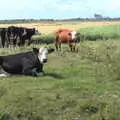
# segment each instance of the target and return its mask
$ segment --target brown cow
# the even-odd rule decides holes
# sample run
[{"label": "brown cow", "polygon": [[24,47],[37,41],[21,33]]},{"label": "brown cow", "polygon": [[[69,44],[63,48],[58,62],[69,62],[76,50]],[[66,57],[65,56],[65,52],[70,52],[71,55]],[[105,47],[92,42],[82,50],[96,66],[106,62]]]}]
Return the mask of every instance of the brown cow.
[{"label": "brown cow", "polygon": [[77,32],[75,31],[74,31],[67,29],[58,29],[55,33],[55,45],[57,52],[59,48],[61,52],[61,43],[67,43],[69,45],[70,49],[72,52],[75,51],[76,41],[76,36]]}]

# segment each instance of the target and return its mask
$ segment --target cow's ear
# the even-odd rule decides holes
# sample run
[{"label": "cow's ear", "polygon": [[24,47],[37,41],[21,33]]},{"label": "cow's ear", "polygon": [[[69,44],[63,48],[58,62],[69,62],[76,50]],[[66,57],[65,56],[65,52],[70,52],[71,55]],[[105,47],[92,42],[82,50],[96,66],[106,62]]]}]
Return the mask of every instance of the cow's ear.
[{"label": "cow's ear", "polygon": [[33,52],[37,54],[39,53],[39,49],[37,48],[33,48]]},{"label": "cow's ear", "polygon": [[49,48],[48,51],[48,53],[51,53],[55,51],[55,49],[53,48]]}]

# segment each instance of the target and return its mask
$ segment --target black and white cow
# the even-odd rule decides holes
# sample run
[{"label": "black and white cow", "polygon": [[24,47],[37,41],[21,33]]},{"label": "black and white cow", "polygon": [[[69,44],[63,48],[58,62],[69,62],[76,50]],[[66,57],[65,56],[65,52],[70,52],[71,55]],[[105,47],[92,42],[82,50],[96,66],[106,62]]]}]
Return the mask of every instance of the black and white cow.
[{"label": "black and white cow", "polygon": [[34,28],[20,28],[24,30],[24,34],[22,36],[20,41],[20,45],[23,46],[25,44],[25,40],[28,40],[28,45],[32,44],[31,43],[31,37],[34,35],[40,35],[41,33],[37,30]]},{"label": "black and white cow", "polygon": [[1,72],[0,76],[18,75],[23,75],[36,76],[40,76],[38,75],[42,72],[43,74],[43,64],[47,62],[48,58],[48,53],[50,53],[54,51],[54,49],[49,49],[46,47],[41,47],[40,49],[36,48],[33,48],[33,51],[31,51],[23,53],[16,54],[14,55],[0,56],[0,62]]},{"label": "black and white cow", "polygon": [[23,46],[24,45],[26,40],[28,40],[28,45],[30,45],[31,41],[31,37],[34,35],[40,35],[40,32],[34,28],[16,27],[18,26],[10,26],[7,28],[0,28],[0,35],[1,41],[1,45],[4,49],[6,43],[8,47],[9,46],[13,45],[15,47],[16,45],[21,46]]},{"label": "black and white cow", "polygon": [[14,26],[9,26],[7,30],[7,39],[9,46],[12,44],[13,44],[15,48],[17,40],[17,39],[19,35],[19,28]]},{"label": "black and white cow", "polygon": [[34,28],[27,28],[23,27],[9,26],[7,32],[7,38],[10,45],[12,42],[15,47],[17,43],[18,38],[19,40],[18,46],[19,44],[19,46],[23,46],[25,44],[25,40],[28,40],[28,45],[30,45],[31,41],[31,37],[34,35],[38,35],[41,33],[37,32],[39,31]]}]

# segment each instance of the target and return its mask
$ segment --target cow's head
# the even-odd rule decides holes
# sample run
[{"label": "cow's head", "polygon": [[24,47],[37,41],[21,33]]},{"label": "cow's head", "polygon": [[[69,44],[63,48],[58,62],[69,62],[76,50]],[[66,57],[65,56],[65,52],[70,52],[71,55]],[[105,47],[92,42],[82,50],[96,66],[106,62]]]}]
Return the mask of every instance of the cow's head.
[{"label": "cow's head", "polygon": [[34,28],[32,30],[34,31],[34,35],[41,35],[41,33],[39,31]]},{"label": "cow's head", "polygon": [[76,37],[77,32],[75,31],[71,31],[70,33],[73,41],[74,39],[75,41]]},{"label": "cow's head", "polygon": [[53,52],[55,50],[53,48],[49,48],[49,49],[46,47],[40,47],[42,48],[37,49],[39,48],[33,48],[33,50],[38,56],[40,63],[46,63],[48,60],[48,54]]},{"label": "cow's head", "polygon": [[41,35],[41,33],[37,30],[35,30],[35,35]]},{"label": "cow's head", "polygon": [[7,34],[8,38],[11,40],[15,39],[16,35],[16,30],[17,28],[13,26],[9,26],[11,27],[8,27]]}]

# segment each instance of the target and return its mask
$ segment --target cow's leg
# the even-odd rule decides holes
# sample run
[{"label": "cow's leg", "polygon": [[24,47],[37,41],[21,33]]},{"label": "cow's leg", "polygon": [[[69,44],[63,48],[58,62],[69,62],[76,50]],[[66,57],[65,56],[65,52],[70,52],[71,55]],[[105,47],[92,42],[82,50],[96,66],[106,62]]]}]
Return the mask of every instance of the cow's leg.
[{"label": "cow's leg", "polygon": [[43,68],[43,64],[39,64],[39,67],[35,70],[39,73],[40,72],[43,72],[44,74]]},{"label": "cow's leg", "polygon": [[17,40],[17,44],[19,48],[21,46],[22,36],[20,35],[18,35]]},{"label": "cow's leg", "polygon": [[4,49],[5,45],[5,38],[4,37],[2,38],[1,39],[2,46]]},{"label": "cow's leg", "polygon": [[58,50],[58,36],[56,36],[54,44],[56,49],[57,52]]},{"label": "cow's leg", "polygon": [[22,39],[22,46],[26,45],[25,44],[25,39]]},{"label": "cow's leg", "polygon": [[18,35],[16,38],[15,48],[19,48],[20,43],[20,39]]},{"label": "cow's leg", "polygon": [[58,50],[58,44],[56,40],[54,43],[56,50],[57,52]]},{"label": "cow's leg", "polygon": [[5,77],[10,76],[10,74],[6,72],[1,68],[3,67],[0,67],[0,77]]},{"label": "cow's leg", "polygon": [[60,50],[61,52],[61,40],[57,39],[56,43],[57,45],[57,50]]},{"label": "cow's leg", "polygon": [[31,43],[31,38],[29,38],[28,41],[28,47]]},{"label": "cow's leg", "polygon": [[22,46],[23,37],[20,37],[20,42],[18,43],[19,47]]},{"label": "cow's leg", "polygon": [[37,72],[35,70],[29,69],[24,69],[23,71],[23,75],[36,76],[37,76]]},{"label": "cow's leg", "polygon": [[75,52],[76,43],[74,42],[75,43],[71,43],[69,42],[70,51],[73,52]]},{"label": "cow's leg", "polygon": [[25,75],[34,76],[38,76],[38,75],[41,71],[43,74],[43,64],[39,64],[35,66],[37,67],[33,67],[33,63],[32,65],[31,62],[29,59],[25,58],[23,60],[23,67],[22,74]]},{"label": "cow's leg", "polygon": [[24,36],[20,41],[20,46],[24,46],[25,45],[25,41]]},{"label": "cow's leg", "polygon": [[32,76],[37,76],[44,75],[44,73],[45,72],[41,71],[38,72],[36,68],[32,69],[24,69],[23,71],[23,75]]},{"label": "cow's leg", "polygon": [[45,73],[43,69],[43,64],[40,64],[38,68],[36,70],[37,76],[45,75]]},{"label": "cow's leg", "polygon": [[60,50],[61,52],[61,43],[59,42],[57,42],[55,43],[56,51]]},{"label": "cow's leg", "polygon": [[18,45],[19,47],[23,46],[25,41],[25,37],[21,35],[19,35],[19,41]]},{"label": "cow's leg", "polygon": [[21,43],[21,38],[23,37],[19,36],[17,38],[17,44],[19,48]]},{"label": "cow's leg", "polygon": [[9,37],[8,40],[8,47],[11,48],[11,41]]},{"label": "cow's leg", "polygon": [[76,50],[76,40],[74,40],[73,43],[73,49],[72,47],[74,53]]},{"label": "cow's leg", "polygon": [[74,43],[72,49],[73,52],[77,51],[76,50],[76,43]]},{"label": "cow's leg", "polygon": [[72,52],[75,52],[75,45],[73,45],[72,50]]},{"label": "cow's leg", "polygon": [[16,45],[17,39],[15,38],[13,41],[13,46],[15,49]]},{"label": "cow's leg", "polygon": [[61,42],[59,40],[59,49],[61,52]]},{"label": "cow's leg", "polygon": [[58,44],[56,42],[55,45],[56,51],[58,51]]},{"label": "cow's leg", "polygon": [[11,41],[13,40],[10,39],[10,35],[7,36],[8,40],[7,38],[8,43],[8,47],[11,48]]},{"label": "cow's leg", "polygon": [[72,45],[68,39],[68,43],[71,53],[72,51]]},{"label": "cow's leg", "polygon": [[7,73],[2,73],[1,75],[0,73],[0,77],[7,77],[11,75]]},{"label": "cow's leg", "polygon": [[69,44],[70,49],[71,53],[73,49],[71,48],[73,47],[72,44]]},{"label": "cow's leg", "polygon": [[6,41],[5,39],[7,49],[9,46],[8,36],[6,35],[5,37]]}]

